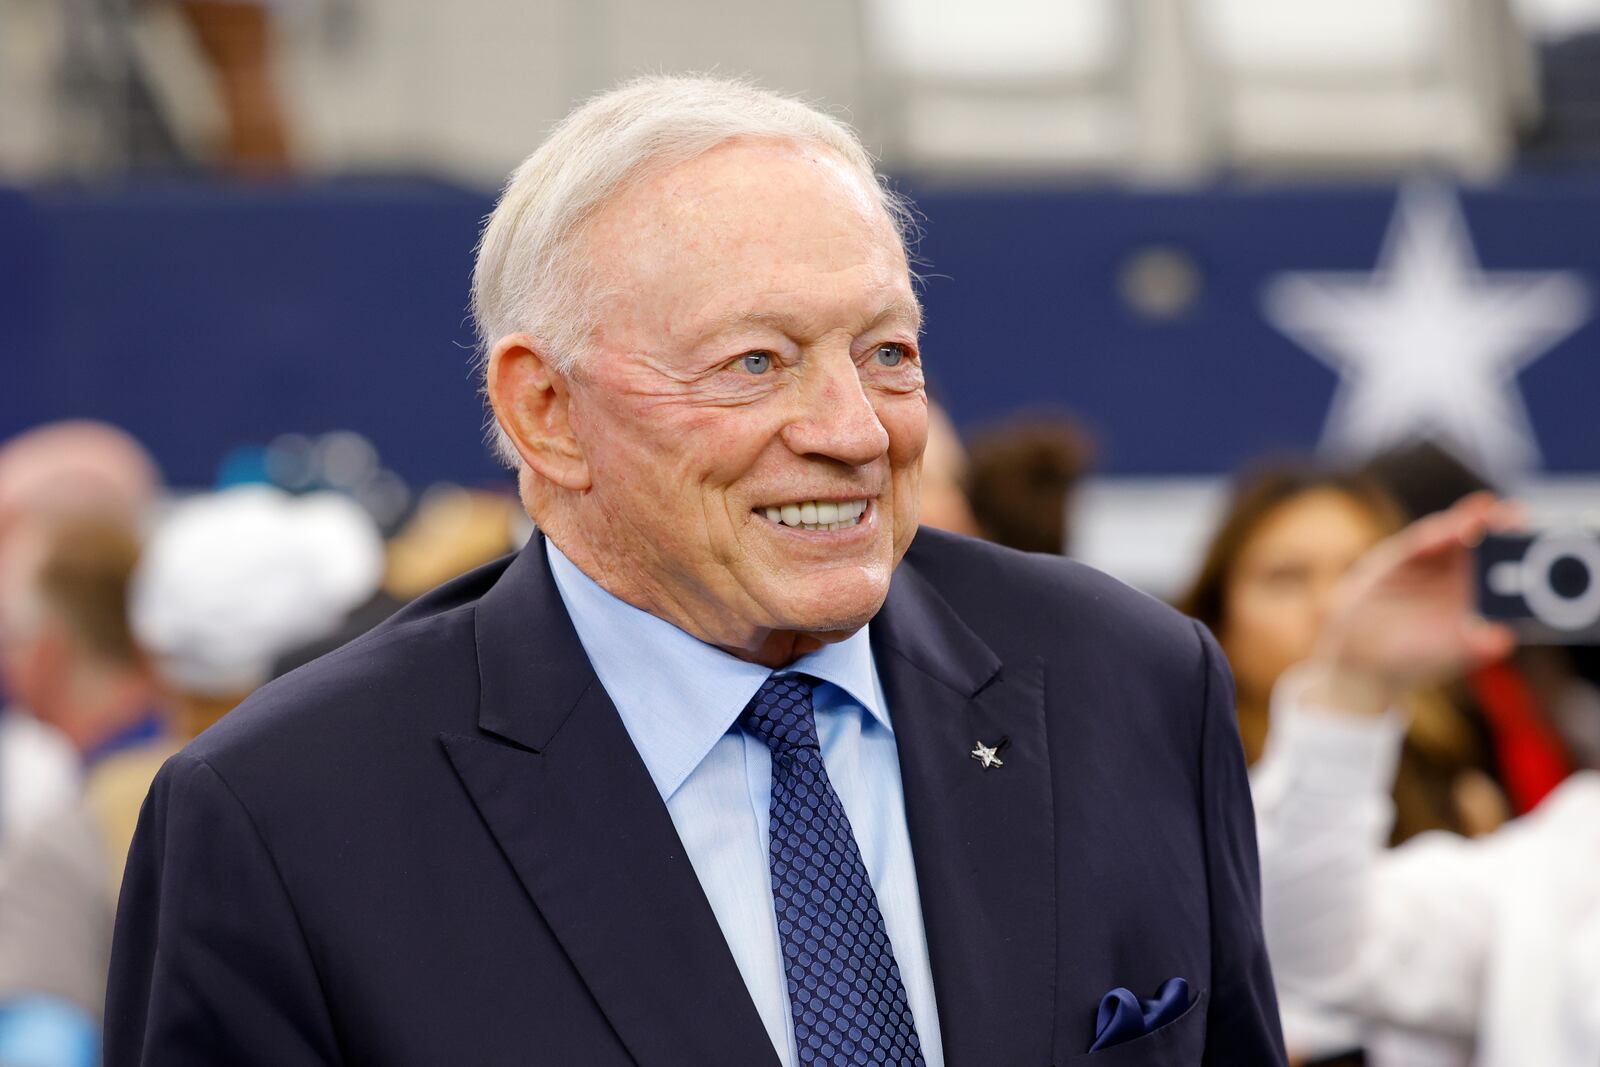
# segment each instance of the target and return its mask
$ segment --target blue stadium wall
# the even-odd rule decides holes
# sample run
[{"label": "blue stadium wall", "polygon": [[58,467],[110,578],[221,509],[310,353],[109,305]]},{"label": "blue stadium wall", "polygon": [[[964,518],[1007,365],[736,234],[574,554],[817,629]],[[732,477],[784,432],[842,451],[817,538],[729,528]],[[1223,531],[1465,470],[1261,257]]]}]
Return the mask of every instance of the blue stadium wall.
[{"label": "blue stadium wall", "polygon": [[[481,444],[482,412],[471,378],[467,288],[475,232],[491,203],[486,195],[423,180],[363,179],[280,186],[177,184],[0,191],[0,438],[45,419],[90,415],[120,424],[148,443],[176,485],[207,485],[228,449],[290,431],[358,430],[376,442],[385,464],[414,482],[500,479]],[[1225,471],[1260,453],[1312,449],[1318,440],[1339,377],[1265,322],[1259,306],[1264,282],[1282,271],[1372,271],[1395,201],[1394,187],[1225,188],[1190,193],[978,191],[926,190],[917,196],[925,231],[919,254],[927,308],[926,361],[937,391],[961,424],[979,423],[1019,408],[1060,407],[1078,414],[1098,437],[1098,469],[1107,474],[1204,474]],[[1577,175],[1529,177],[1459,195],[1484,270],[1578,271],[1600,293],[1600,180]],[[1519,373],[1519,383],[1548,473],[1600,471],[1600,321],[1592,319]],[[1192,299],[1165,315],[1141,311],[1126,297],[1129,272],[1150,250],[1166,250],[1191,267]]]}]

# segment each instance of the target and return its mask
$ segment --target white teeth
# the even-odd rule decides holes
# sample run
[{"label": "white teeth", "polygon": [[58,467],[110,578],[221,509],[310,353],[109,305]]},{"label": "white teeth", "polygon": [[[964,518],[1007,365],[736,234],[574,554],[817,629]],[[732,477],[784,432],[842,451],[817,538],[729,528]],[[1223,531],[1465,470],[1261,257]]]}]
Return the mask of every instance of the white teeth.
[{"label": "white teeth", "polygon": [[767,506],[757,509],[770,521],[792,527],[811,530],[832,531],[846,529],[857,524],[868,508],[867,500],[856,500],[843,502],[813,501],[777,506]]}]

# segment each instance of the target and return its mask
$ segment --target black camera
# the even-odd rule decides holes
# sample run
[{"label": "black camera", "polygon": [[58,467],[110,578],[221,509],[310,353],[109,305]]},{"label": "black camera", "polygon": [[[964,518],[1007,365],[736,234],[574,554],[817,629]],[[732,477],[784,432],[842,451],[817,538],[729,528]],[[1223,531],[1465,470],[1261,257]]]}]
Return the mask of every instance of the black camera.
[{"label": "black camera", "polygon": [[1600,644],[1600,531],[1585,529],[1554,529],[1535,534],[1491,535],[1484,540],[1478,551],[1479,609],[1484,617],[1512,624],[1522,642],[1540,644]]}]

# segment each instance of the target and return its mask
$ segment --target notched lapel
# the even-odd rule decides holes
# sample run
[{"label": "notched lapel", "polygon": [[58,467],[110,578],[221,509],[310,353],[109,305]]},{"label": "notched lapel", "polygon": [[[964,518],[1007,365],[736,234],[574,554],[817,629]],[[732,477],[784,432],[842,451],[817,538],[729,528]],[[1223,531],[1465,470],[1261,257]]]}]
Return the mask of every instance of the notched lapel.
[{"label": "notched lapel", "polygon": [[[921,578],[903,566],[874,631],[881,631],[877,662],[891,707],[947,1061],[952,1065],[1049,1063],[1052,1055],[1057,933],[1053,798],[1045,719],[1044,665],[1036,659],[1002,664]],[[993,747],[1004,738],[1000,765],[986,769],[970,754],[979,742]]]},{"label": "notched lapel", "polygon": [[490,739],[441,736],[453,765],[512,868],[632,1056],[641,1064],[775,1062],[772,1046],[662,802],[607,697],[596,683],[545,755],[535,754]]},{"label": "notched lapel", "polygon": [[541,540],[535,539],[478,607],[481,702],[478,736],[440,735],[449,759],[511,867],[634,1059],[642,1065],[697,1063],[777,1064],[777,1057],[671,819],[613,704],[594,676],[547,571]]}]

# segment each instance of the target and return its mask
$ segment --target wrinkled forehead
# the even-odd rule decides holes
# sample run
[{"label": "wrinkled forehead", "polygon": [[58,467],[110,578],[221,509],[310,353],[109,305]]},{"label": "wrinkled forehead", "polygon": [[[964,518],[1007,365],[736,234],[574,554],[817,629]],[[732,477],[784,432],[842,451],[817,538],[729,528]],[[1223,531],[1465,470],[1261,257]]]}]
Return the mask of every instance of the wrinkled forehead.
[{"label": "wrinkled forehead", "polygon": [[725,225],[748,216],[757,204],[798,206],[793,198],[825,198],[831,213],[857,227],[893,231],[875,184],[831,148],[816,142],[760,138],[734,138],[688,161],[655,172],[617,198],[620,207],[630,200],[633,210],[643,209],[659,218],[679,217],[697,224]]},{"label": "wrinkled forehead", "polygon": [[907,259],[898,231],[874,185],[828,148],[815,144],[784,141],[731,141],[697,158],[646,178],[597,211],[585,232],[585,259],[608,303],[649,296],[681,320],[750,300],[782,301],[819,297],[871,306],[874,312],[890,302],[915,304]]}]

